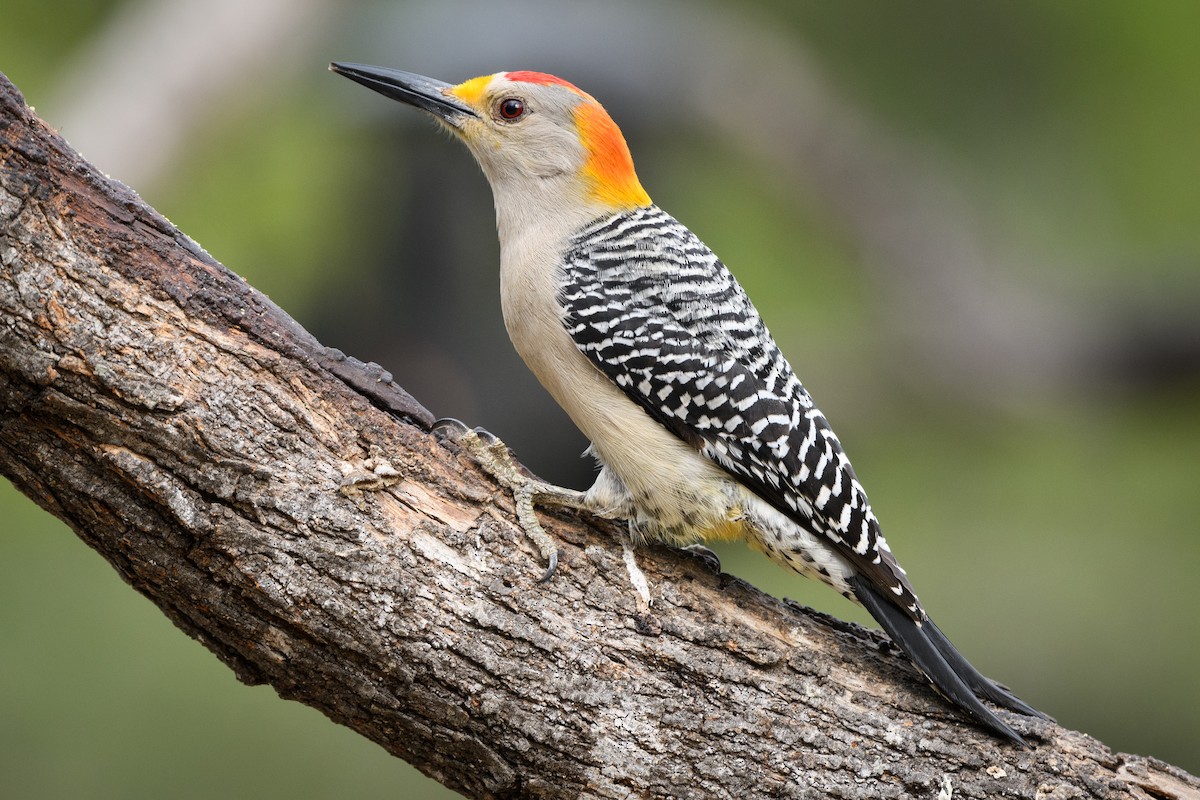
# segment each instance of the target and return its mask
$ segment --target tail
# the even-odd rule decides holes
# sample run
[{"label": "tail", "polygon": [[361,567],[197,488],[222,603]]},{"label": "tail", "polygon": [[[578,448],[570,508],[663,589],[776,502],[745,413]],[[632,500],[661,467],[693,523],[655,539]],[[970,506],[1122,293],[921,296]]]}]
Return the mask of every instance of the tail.
[{"label": "tail", "polygon": [[969,664],[931,620],[918,623],[860,575],[849,578],[856,597],[925,675],[939,692],[990,731],[1020,746],[1027,746],[1022,737],[982,704],[980,697],[1024,715],[1049,719],[982,674]]}]

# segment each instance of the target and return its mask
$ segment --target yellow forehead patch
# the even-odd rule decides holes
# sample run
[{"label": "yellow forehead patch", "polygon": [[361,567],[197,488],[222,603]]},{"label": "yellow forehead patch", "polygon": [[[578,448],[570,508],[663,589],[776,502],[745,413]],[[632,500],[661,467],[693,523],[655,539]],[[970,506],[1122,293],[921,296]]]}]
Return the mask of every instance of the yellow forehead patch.
[{"label": "yellow forehead patch", "polygon": [[475,107],[480,107],[483,97],[494,76],[486,75],[471,79],[449,89],[449,93],[457,97],[464,102]]}]

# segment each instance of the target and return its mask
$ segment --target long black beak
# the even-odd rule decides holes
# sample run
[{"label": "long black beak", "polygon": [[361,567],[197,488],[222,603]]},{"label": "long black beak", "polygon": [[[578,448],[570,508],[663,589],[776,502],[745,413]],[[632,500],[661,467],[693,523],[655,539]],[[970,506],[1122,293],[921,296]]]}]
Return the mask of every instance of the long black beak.
[{"label": "long black beak", "polygon": [[332,62],[329,69],[388,97],[429,112],[457,128],[468,118],[478,118],[477,112],[453,96],[445,94],[444,90],[453,87],[447,83],[412,73],[356,63]]}]

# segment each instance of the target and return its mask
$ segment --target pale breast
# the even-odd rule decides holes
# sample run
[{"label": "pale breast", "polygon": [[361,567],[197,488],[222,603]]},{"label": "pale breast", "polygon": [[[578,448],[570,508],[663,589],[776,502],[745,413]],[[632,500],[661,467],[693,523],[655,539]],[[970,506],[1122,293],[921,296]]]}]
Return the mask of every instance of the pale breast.
[{"label": "pale breast", "polygon": [[730,519],[739,516],[731,478],[722,470],[651,418],[581,353],[563,325],[563,311],[557,299],[559,260],[556,252],[543,252],[514,245],[502,250],[501,295],[505,325],[517,351],[533,373],[593,445],[593,453],[611,475],[602,475],[589,494],[591,500],[637,523],[647,535],[679,541],[704,537],[705,531],[728,530]]}]

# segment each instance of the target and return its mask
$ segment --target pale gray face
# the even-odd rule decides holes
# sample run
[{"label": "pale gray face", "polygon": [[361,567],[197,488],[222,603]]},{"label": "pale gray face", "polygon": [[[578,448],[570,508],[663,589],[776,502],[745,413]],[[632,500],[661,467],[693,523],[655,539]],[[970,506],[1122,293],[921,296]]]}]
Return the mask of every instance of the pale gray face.
[{"label": "pale gray face", "polygon": [[510,79],[507,72],[469,81],[443,91],[472,109],[476,115],[451,126],[472,152],[494,186],[513,181],[521,183],[550,179],[575,178],[580,175],[588,158],[575,117],[576,108],[590,100],[569,87],[555,84],[541,84]]},{"label": "pale gray face", "polygon": [[[519,177],[527,179],[552,178],[579,173],[587,159],[573,111],[583,102],[592,100],[569,85],[538,73],[499,73],[472,79],[456,86],[415,74],[365,65],[334,63],[333,70],[390,97],[428,112],[465,142],[493,183]],[[536,76],[541,82],[518,79],[520,75]]]},{"label": "pale gray face", "polygon": [[650,201],[636,177],[627,146],[616,124],[593,98],[560,78],[538,72],[506,72],[478,77],[456,85],[405,72],[357,64],[334,63],[330,69],[383,94],[426,111],[464,141],[481,166],[499,201],[496,206],[524,216],[549,214],[584,216],[648,205]]}]

